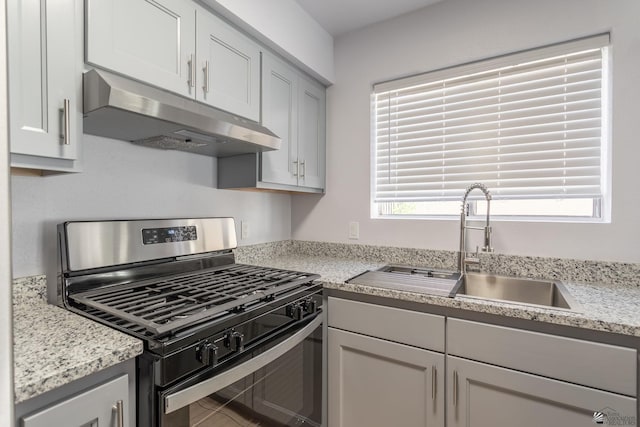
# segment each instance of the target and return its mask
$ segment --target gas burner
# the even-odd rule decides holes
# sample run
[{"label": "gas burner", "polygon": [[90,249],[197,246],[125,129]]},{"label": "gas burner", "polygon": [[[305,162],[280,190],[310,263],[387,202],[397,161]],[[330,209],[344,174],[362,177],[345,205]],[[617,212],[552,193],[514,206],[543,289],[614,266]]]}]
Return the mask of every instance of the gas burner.
[{"label": "gas burner", "polygon": [[69,296],[74,302],[98,309],[121,319],[143,327],[148,331],[158,336],[162,336],[203,321],[228,313],[236,313],[244,311],[247,306],[271,301],[278,295],[294,289],[319,277],[305,273],[239,264],[233,264],[133,282],[118,287],[106,288],[73,294]]}]

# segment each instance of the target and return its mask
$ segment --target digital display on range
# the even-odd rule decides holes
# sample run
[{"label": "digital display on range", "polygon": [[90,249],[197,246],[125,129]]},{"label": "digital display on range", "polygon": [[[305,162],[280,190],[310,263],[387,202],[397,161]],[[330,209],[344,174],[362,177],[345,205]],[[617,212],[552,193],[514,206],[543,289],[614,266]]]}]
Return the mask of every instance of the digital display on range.
[{"label": "digital display on range", "polygon": [[182,226],[178,227],[157,228],[143,229],[142,232],[143,245],[153,244],[177,242],[190,241],[197,240],[197,235],[196,226]]}]

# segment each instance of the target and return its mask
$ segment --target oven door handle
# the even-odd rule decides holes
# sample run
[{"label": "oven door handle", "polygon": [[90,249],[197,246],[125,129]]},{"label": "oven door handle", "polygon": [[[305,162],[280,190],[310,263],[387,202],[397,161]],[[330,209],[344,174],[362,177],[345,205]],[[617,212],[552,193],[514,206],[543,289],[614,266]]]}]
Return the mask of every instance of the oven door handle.
[{"label": "oven door handle", "polygon": [[168,414],[173,412],[225,388],[252,373],[266,366],[279,358],[299,344],[303,342],[314,330],[322,324],[322,315],[318,315],[313,321],[290,337],[272,348],[254,357],[238,366],[234,367],[211,378],[189,387],[166,396],[164,399],[164,413]]}]

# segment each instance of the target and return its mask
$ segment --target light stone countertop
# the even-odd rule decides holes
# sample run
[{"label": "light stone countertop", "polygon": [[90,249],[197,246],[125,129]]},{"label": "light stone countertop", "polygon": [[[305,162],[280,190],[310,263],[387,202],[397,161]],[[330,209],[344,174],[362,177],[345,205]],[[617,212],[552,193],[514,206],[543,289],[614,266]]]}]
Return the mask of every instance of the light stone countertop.
[{"label": "light stone countertop", "polygon": [[294,254],[278,254],[274,256],[262,258],[253,257],[244,259],[241,255],[236,262],[245,262],[258,265],[320,274],[322,282],[325,288],[428,304],[523,319],[640,337],[640,288],[633,286],[594,284],[564,283],[574,299],[582,305],[582,311],[578,313],[552,309],[462,297],[451,298],[389,289],[378,287],[348,284],[344,281],[369,269],[376,269],[388,264],[385,262],[367,261],[315,255]]},{"label": "light stone countertop", "polygon": [[[583,311],[578,313],[484,300],[464,298],[449,298],[368,286],[345,284],[346,280],[367,270],[377,269],[390,263],[452,269],[455,264],[455,254],[444,251],[437,251],[297,241],[282,241],[237,248],[235,262],[321,274],[320,280],[326,288],[453,308],[640,337],[640,265],[523,257],[496,256],[485,260],[487,269],[497,274],[555,278],[562,280],[575,300],[582,305]],[[142,354],[143,343],[139,340],[58,307],[46,303],[46,285],[44,275],[14,280],[14,354],[15,402],[19,403],[70,382]],[[582,280],[594,277],[604,283],[571,283],[566,276]]]},{"label": "light stone countertop", "polygon": [[137,339],[46,302],[46,280],[44,275],[14,280],[14,387],[16,404],[76,380],[135,357],[143,352],[143,342]]}]

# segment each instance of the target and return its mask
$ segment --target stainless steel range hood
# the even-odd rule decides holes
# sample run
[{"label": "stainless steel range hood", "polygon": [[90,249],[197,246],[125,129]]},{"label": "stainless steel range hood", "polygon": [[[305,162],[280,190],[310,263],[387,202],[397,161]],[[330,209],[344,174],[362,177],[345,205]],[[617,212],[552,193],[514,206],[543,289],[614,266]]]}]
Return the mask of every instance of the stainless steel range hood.
[{"label": "stainless steel range hood", "polygon": [[279,149],[282,140],[266,128],[256,123],[177,95],[131,80],[102,71],[92,69],[83,75],[84,93],[84,118],[83,125],[85,133],[128,141],[141,145],[164,149],[172,149],[219,157]]}]

